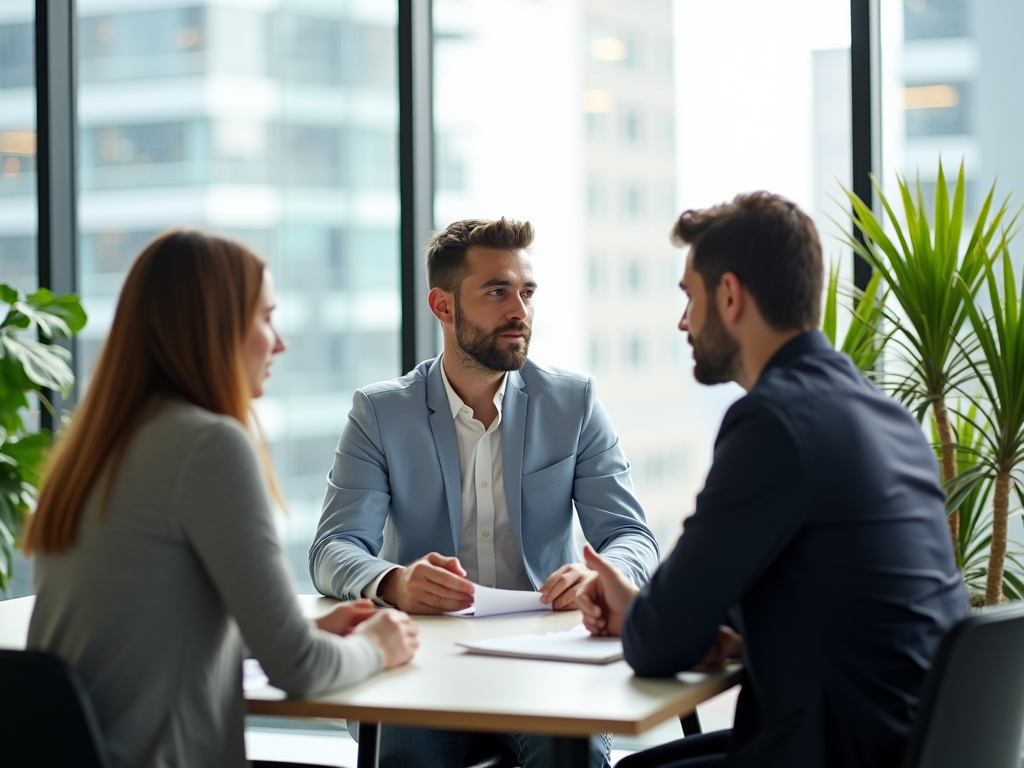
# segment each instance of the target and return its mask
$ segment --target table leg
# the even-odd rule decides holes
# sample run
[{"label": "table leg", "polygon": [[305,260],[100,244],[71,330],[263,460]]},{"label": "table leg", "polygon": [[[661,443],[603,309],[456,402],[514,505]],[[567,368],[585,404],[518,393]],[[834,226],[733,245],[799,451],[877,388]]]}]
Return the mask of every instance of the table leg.
[{"label": "table leg", "polygon": [[554,756],[553,764],[559,768],[592,768],[590,763],[591,757],[591,737],[555,737],[553,746]]},{"label": "table leg", "polygon": [[702,733],[702,729],[697,711],[695,710],[690,714],[680,718],[682,728],[684,736],[698,735]]},{"label": "table leg", "polygon": [[357,768],[378,768],[380,737],[380,723],[371,723],[359,721],[359,736],[358,747]]}]

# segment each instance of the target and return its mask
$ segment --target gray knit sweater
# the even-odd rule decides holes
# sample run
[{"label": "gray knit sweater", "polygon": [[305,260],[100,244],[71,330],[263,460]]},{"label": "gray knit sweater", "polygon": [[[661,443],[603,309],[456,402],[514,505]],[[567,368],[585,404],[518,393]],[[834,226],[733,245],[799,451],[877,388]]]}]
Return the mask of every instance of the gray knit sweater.
[{"label": "gray knit sweater", "polygon": [[320,631],[300,614],[277,536],[258,458],[248,433],[234,420],[174,401],[163,405],[132,440],[116,479],[104,519],[99,519],[100,481],[87,502],[76,544],[65,553],[35,557],[36,603],[29,634],[29,648],[54,651],[79,671],[92,697],[115,768],[216,768],[247,765],[244,749],[244,705],[241,681],[243,642],[262,665],[272,684],[294,695],[314,694],[361,681],[380,670],[380,655],[368,639],[358,636],[341,638]]}]

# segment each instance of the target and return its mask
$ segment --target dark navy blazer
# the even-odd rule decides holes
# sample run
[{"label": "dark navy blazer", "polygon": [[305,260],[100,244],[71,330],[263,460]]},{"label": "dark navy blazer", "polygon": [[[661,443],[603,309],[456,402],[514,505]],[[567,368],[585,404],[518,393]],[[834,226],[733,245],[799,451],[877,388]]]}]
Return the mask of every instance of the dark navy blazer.
[{"label": "dark navy blazer", "polygon": [[954,562],[935,455],[914,417],[870,383],[845,356],[834,351],[823,334],[816,331],[797,336],[774,355],[753,389],[728,410],[715,443],[713,466],[680,541],[627,613],[623,631],[626,659],[641,676],[668,676],[699,663],[721,624],[731,623],[743,634],[745,672],[728,759],[729,767],[773,768],[880,767],[899,765],[925,673],[945,629],[968,612],[966,591]]}]

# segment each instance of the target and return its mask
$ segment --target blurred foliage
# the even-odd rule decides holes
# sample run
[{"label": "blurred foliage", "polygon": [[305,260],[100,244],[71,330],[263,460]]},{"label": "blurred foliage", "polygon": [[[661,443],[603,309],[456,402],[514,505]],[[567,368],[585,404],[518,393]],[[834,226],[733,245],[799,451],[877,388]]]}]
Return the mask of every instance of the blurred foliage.
[{"label": "blurred foliage", "polygon": [[44,288],[25,296],[10,284],[0,283],[0,306],[7,306],[6,314],[0,325],[0,591],[5,591],[12,572],[14,551],[18,544],[24,524],[34,507],[46,451],[53,436],[46,430],[31,431],[25,420],[33,406],[32,397],[53,414],[53,408],[41,390],[53,390],[68,395],[75,383],[70,354],[65,348],[48,342],[74,336],[86,325],[87,317],[76,295],[57,295]]}]

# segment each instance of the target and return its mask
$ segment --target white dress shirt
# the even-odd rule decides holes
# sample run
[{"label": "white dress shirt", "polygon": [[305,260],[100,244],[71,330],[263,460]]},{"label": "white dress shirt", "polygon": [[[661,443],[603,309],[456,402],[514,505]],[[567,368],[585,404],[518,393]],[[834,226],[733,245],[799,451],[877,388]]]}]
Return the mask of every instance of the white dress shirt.
[{"label": "white dress shirt", "polygon": [[[504,488],[501,435],[502,406],[508,375],[504,376],[493,401],[497,409],[497,416],[489,427],[485,427],[453,389],[448,381],[442,357],[441,373],[455,427],[461,470],[462,525],[458,555],[468,580],[485,586],[530,591],[534,589],[527,574],[518,547],[512,534]],[[392,568],[376,578],[362,590],[362,596],[381,602],[376,591],[383,578]]]}]

